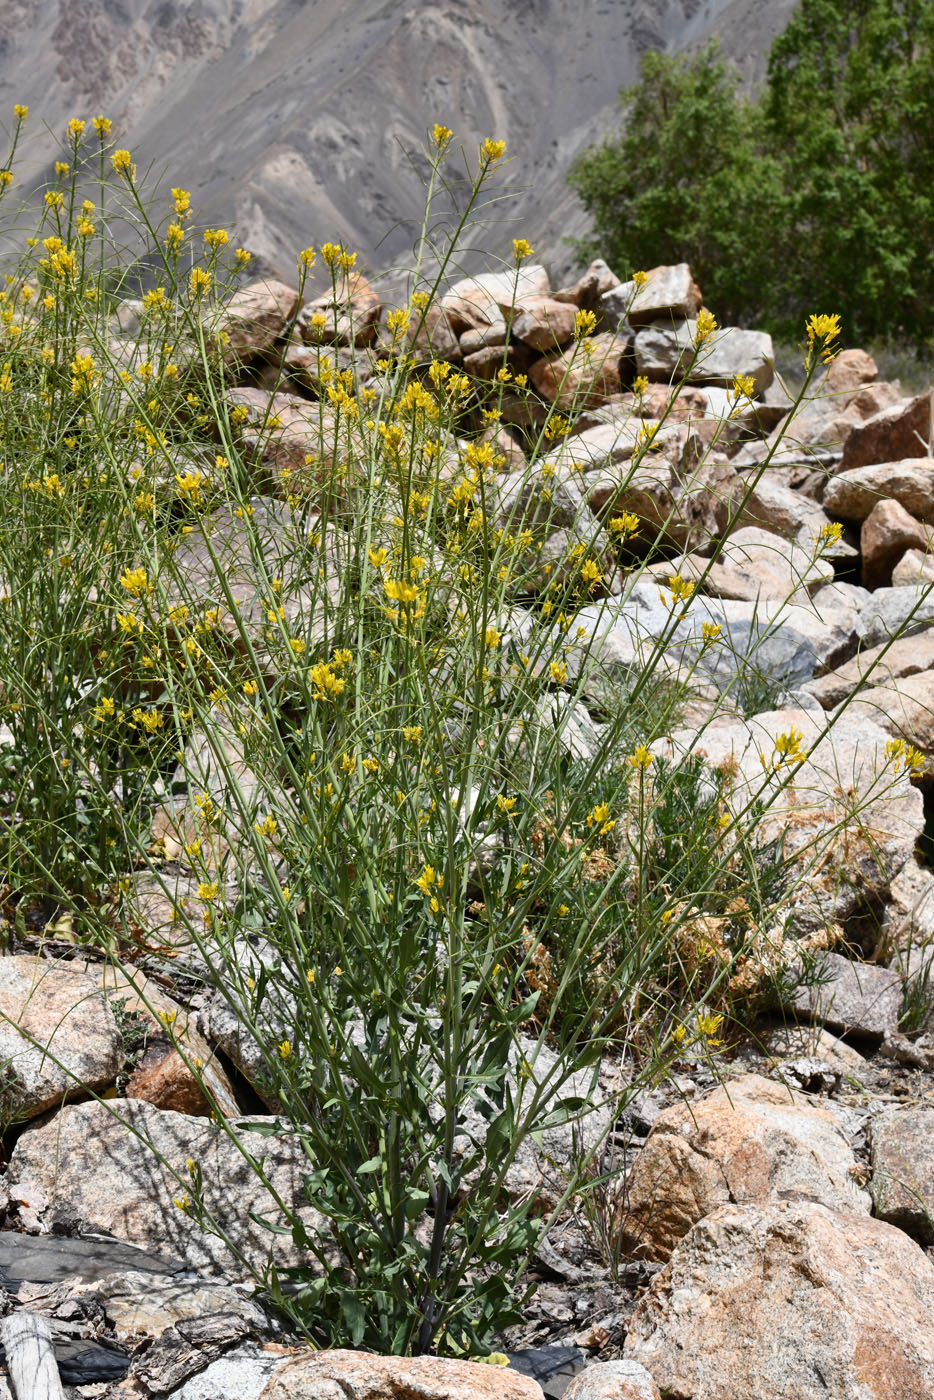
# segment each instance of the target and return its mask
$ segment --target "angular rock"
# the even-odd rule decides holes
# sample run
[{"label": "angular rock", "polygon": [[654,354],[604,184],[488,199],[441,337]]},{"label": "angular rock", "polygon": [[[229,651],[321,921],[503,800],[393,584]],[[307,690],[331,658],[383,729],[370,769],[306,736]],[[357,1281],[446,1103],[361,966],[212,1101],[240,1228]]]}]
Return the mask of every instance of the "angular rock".
[{"label": "angular rock", "polygon": [[548,352],[566,345],[575,337],[575,308],[571,305],[548,298],[534,299],[524,299],[521,310],[512,323],[512,335],[518,340],[536,350]]},{"label": "angular rock", "polygon": [[[600,424],[565,438],[549,455],[549,460],[559,469],[571,468],[582,472],[630,461],[634,455],[640,456],[640,465],[650,468],[659,461],[668,461],[660,456],[661,449],[681,441],[681,430],[675,425],[665,427],[652,420],[642,421],[635,417],[625,421]],[[643,451],[649,437],[652,449]]]},{"label": "angular rock", "polygon": [[758,527],[748,526],[734,531],[721,545],[713,562],[696,555],[685,556],[673,561],[671,568],[681,573],[683,577],[698,581],[702,578],[704,591],[718,597],[750,600],[765,599],[794,601],[833,579],[833,565],[813,552]]},{"label": "angular rock", "polygon": [[870,1187],[876,1216],[910,1233],[927,1244],[934,1244],[934,1106],[913,1105],[906,1107],[887,1107],[873,1116],[871,1130],[871,1150],[872,1176]]},{"label": "angular rock", "polygon": [[821,530],[832,521],[826,511],[814,501],[783,482],[777,473],[770,473],[767,469],[753,485],[741,478],[741,482],[748,494],[736,521],[736,527],[755,525],[789,539],[813,539],[820,536]]},{"label": "angular rock", "polygon": [[750,444],[743,452],[749,464],[762,462],[767,455],[773,468],[812,459],[824,462],[829,468],[840,464],[843,453],[843,445],[854,426],[901,400],[901,389],[895,384],[860,383],[852,365],[844,364],[845,351],[830,366],[826,374],[815,381],[808,396],[790,417],[786,416],[764,442]]},{"label": "angular rock", "polygon": [[882,409],[864,422],[853,427],[845,442],[842,461],[842,471],[877,463],[890,463],[914,457],[931,459],[932,453],[932,415],[934,411],[934,390],[913,398],[901,401]]},{"label": "angular rock", "polygon": [[406,345],[419,357],[432,356],[436,358],[454,361],[459,361],[461,353],[457,335],[450,319],[440,305],[436,301],[426,308],[421,323],[413,317],[406,333]]},{"label": "angular rock", "polygon": [[915,457],[896,461],[880,462],[841,471],[827,482],[823,498],[824,509],[832,515],[844,520],[862,522],[881,501],[894,500],[918,520],[934,522],[934,457]]},{"label": "angular rock", "polygon": [[351,347],[370,344],[375,337],[382,308],[379,298],[363,275],[355,271],[344,275],[337,285],[305,306],[297,318],[297,327],[302,339],[310,344]]},{"label": "angular rock", "polygon": [[916,636],[904,637],[890,643],[864,649],[855,657],[820,678],[807,682],[807,690],[827,709],[831,709],[846,699],[860,686],[874,689],[886,686],[903,677],[934,669],[934,629]]},{"label": "angular rock", "polygon": [[916,586],[883,587],[875,590],[855,618],[855,633],[862,649],[880,646],[892,639],[914,635],[927,629],[934,620],[934,591],[928,585]]},{"label": "angular rock", "polygon": [[[528,367],[531,353],[527,347],[516,341],[511,341],[509,345],[489,345],[472,353],[464,353],[463,368],[470,375],[478,379],[493,380],[504,367],[514,374],[523,373]],[[462,340],[462,352],[465,347]]]},{"label": "angular rock", "polygon": [[181,1387],[173,1391],[171,1400],[257,1400],[267,1383],[291,1359],[291,1349],[272,1343],[243,1342],[212,1362],[200,1373],[190,1377]]},{"label": "angular rock", "polygon": [[648,1367],[662,1392],[685,1400],[774,1400],[779,1396],[843,1400],[928,1400],[934,1393],[934,1347],[930,1325],[934,1301],[934,1266],[915,1242],[888,1224],[865,1216],[838,1214],[817,1203],[725,1205],[696,1225],[636,1307],[625,1343],[625,1355]]},{"label": "angular rock", "polygon": [[406,1357],[384,1356],[339,1349],[300,1355],[277,1373],[262,1392],[261,1400],[543,1400],[543,1390],[535,1381],[509,1368],[431,1356]]},{"label": "angular rock", "polygon": [[857,1162],[837,1121],[828,1110],[789,1090],[785,1085],[748,1074],[689,1104],[677,1104],[660,1114],[628,1177],[621,1245],[627,1253],[655,1261],[666,1261],[679,1240],[703,1217],[727,1202],[740,1204],[796,1198],[815,1200],[835,1210],[869,1212],[869,1199],[854,1183],[851,1173]]},{"label": "angular rock", "polygon": [[748,376],[753,379],[756,393],[760,393],[770,384],[774,374],[774,353],[770,336],[766,333],[730,327],[717,329],[694,359],[694,340],[696,322],[688,320],[671,327],[653,325],[636,332],[635,347],[637,370],[651,380],[668,379],[674,375],[687,374],[690,383],[713,384],[731,388],[737,376]]},{"label": "angular rock", "polygon": [[814,1058],[828,1065],[841,1074],[857,1074],[866,1067],[866,1059],[859,1051],[820,1026],[793,1023],[773,1026],[761,1034],[759,1038],[766,1049],[778,1062],[805,1057]]},{"label": "angular rock", "polygon": [[333,412],[296,395],[280,391],[273,394],[262,388],[240,387],[229,391],[227,397],[237,429],[244,458],[255,472],[254,487],[260,493],[274,490],[291,498],[300,497],[341,496],[347,482],[356,479],[363,449],[360,437],[344,420],[338,421]]},{"label": "angular rock", "polygon": [[484,349],[504,346],[507,338],[507,328],[505,320],[501,319],[480,329],[469,329],[463,332],[459,339],[460,353],[465,356],[475,354]]},{"label": "angular rock", "polygon": [[897,1031],[902,1001],[902,980],[897,970],[853,961],[831,951],[821,958],[821,986],[799,986],[787,1002],[795,1012],[842,1032],[880,1040],[891,1031]]},{"label": "angular rock", "polygon": [[931,530],[926,529],[895,500],[878,501],[863,523],[861,533],[862,577],[864,585],[870,589],[890,583],[894,567],[905,552],[911,548],[925,551],[931,542]]},{"label": "angular rock", "polygon": [[536,391],[560,412],[598,407],[620,393],[632,347],[632,337],[625,334],[604,333],[587,338],[558,354],[546,356],[534,362],[529,371],[529,377]]},{"label": "angular rock", "polygon": [[880,686],[870,686],[863,690],[850,703],[847,711],[854,719],[866,715],[895,738],[904,740],[928,758],[928,772],[934,761],[934,669],[915,673]]},{"label": "angular rock", "polygon": [[585,271],[574,283],[554,293],[555,300],[568,302],[581,309],[597,310],[604,293],[619,285],[620,280],[601,257],[593,260]]},{"label": "angular rock", "polygon": [[283,336],[301,304],[298,291],[276,279],[268,278],[255,282],[235,292],[224,306],[220,329],[226,333],[227,339],[222,351],[225,362],[233,366],[247,363],[257,356],[269,351],[277,340]]},{"label": "angular rock", "polygon": [[928,551],[922,552],[917,549],[907,549],[893,569],[891,581],[893,587],[909,586],[914,588],[934,584],[934,557]]},{"label": "angular rock", "polygon": [[702,303],[702,293],[693,280],[690,267],[687,263],[651,268],[641,288],[633,281],[627,281],[606,292],[602,299],[604,315],[617,322],[626,318],[631,326],[642,326],[657,320],[682,321],[697,315]]},{"label": "angular rock", "polygon": [[183,1282],[156,1277],[148,1273],[127,1271],[108,1275],[94,1281],[93,1287],[104,1302],[108,1318],[113,1325],[117,1339],[121,1341],[156,1338],[178,1322],[219,1313],[239,1315],[256,1335],[260,1335],[266,1325],[264,1312],[248,1296],[230,1284],[203,1279],[190,1279]]},{"label": "angular rock", "polygon": [[440,305],[458,334],[472,327],[479,328],[504,318],[511,319],[525,298],[538,298],[549,297],[551,293],[550,281],[546,270],[542,265],[529,264],[501,273],[484,274],[459,280],[442,296]]},{"label": "angular rock", "polygon": [[[227,1132],[206,1120],[162,1110],[140,1100],[127,1100],[118,1107],[96,1102],[65,1106],[55,1118],[30,1126],[19,1136],[9,1166],[12,1181],[33,1180],[50,1193],[56,1203],[118,1238],[164,1253],[173,1252],[191,1269],[242,1279],[249,1271],[217,1236],[206,1232],[173,1201],[189,1191],[188,1159],[195,1161],[203,1174],[205,1206],[254,1270],[263,1268],[270,1251],[280,1267],[306,1261],[306,1256],[292,1244],[290,1235],[271,1234],[251,1217],[283,1223],[278,1207]],[[311,1231],[320,1227],[320,1219],[305,1202],[302,1177],[309,1164],[299,1144],[288,1136],[255,1136],[247,1130],[248,1121],[272,1126],[272,1118],[243,1119],[239,1137],[245,1151],[264,1158],[266,1175],[282,1199],[292,1203]],[[240,1125],[236,1119],[229,1125],[234,1132]]]},{"label": "angular rock", "polygon": [[574,1377],[564,1392],[563,1400],[660,1400],[659,1392],[650,1373],[639,1363],[623,1359],[589,1365]]},{"label": "angular rock", "polygon": [[93,980],[74,964],[49,961],[27,955],[0,956],[0,1062],[4,1066],[0,1105],[4,1122],[28,1119],[88,1088],[100,1090],[112,1083],[125,1061],[124,1043],[112,1011]]}]

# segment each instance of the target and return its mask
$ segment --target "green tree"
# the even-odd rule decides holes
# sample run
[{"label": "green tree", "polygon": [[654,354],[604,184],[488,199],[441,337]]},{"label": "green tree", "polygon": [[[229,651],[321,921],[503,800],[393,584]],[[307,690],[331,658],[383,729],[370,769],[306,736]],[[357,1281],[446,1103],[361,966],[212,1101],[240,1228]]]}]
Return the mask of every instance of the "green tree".
[{"label": "green tree", "polygon": [[934,87],[930,80],[934,50],[934,0],[804,0],[770,53],[766,88],[760,96],[744,98],[735,75],[710,47],[695,58],[646,55],[638,84],[622,93],[625,121],[621,133],[579,159],[570,178],[594,219],[593,247],[606,248],[622,269],[679,259],[690,260],[708,299],[722,317],[764,321],[780,331],[800,324],[801,316],[815,309],[841,311],[849,335],[929,340],[934,334]]}]

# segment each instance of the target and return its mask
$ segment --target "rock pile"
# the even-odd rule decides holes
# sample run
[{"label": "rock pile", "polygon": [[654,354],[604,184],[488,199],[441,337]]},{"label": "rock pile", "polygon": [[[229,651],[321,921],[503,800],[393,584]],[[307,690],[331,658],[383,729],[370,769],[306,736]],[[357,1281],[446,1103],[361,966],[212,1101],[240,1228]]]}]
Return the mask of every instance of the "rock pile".
[{"label": "rock pile", "polygon": [[[693,668],[703,683],[704,725],[676,730],[657,751],[730,766],[737,807],[761,780],[761,754],[792,728],[812,752],[767,818],[782,840],[818,843],[851,804],[859,821],[828,841],[822,874],[801,886],[798,929],[839,928],[851,956],[830,953],[820,985],[788,989],[786,1012],[809,1027],[807,1047],[776,1028],[757,1069],[657,1111],[621,1179],[620,1250],[653,1270],[625,1330],[624,1357],[584,1372],[566,1393],[575,1398],[800,1400],[934,1400],[934,1267],[919,1243],[933,1240],[934,1154],[930,1104],[870,1106],[858,1126],[838,1094],[867,1061],[820,1027],[847,1034],[869,1053],[932,1069],[934,1050],[899,1033],[906,991],[925,1001],[934,940],[934,879],[914,855],[926,825],[921,786],[904,771],[882,790],[874,780],[892,738],[922,754],[922,783],[934,777],[934,455],[931,394],[906,398],[861,350],[844,351],[821,373],[820,397],[796,406],[774,379],[772,341],[761,332],[721,327],[698,349],[702,294],[684,263],[624,284],[599,260],[572,286],[555,290],[541,265],[459,281],[400,331],[386,325],[378,295],[359,273],[303,307],[294,288],[269,279],[239,291],[228,305],[216,346],[239,383],[229,391],[255,481],[254,522],[272,554],[292,559],[286,503],[315,492],[324,456],[347,464],[335,510],[353,508],[353,435],[341,428],[324,392],[335,373],[378,394],[393,356],[436,357],[503,388],[501,418],[482,429],[502,461],[491,508],[503,529],[520,516],[539,532],[536,560],[564,557],[570,540],[587,541],[604,564],[595,592],[572,621],[593,643],[603,688],[624,683],[672,618],[659,594],[673,574],[693,584],[668,651],[673,679]],[[424,1360],[401,1363],[343,1352],[288,1361],[266,1321],[230,1285],[264,1262],[294,1263],[297,1246],[257,1224],[269,1205],[245,1157],[257,1156],[280,1198],[301,1203],[303,1157],[286,1136],[251,1137],[244,1114],[266,1096],[260,1047],[239,1036],[210,1001],[193,1010],[144,977],[114,981],[91,963],[23,953],[0,957],[4,1110],[21,1125],[9,1164],[10,1216],[24,1230],[96,1228],[201,1275],[182,1302],[169,1285],[142,1282],[125,1266],[96,1281],[96,1297],[122,1339],[169,1338],[133,1369],[144,1391],[190,1398],[222,1392],[187,1388],[197,1370],[237,1395],[290,1396],[542,1396],[539,1385],[513,1369]],[[136,922],[168,947],[179,933],[170,913],[179,895],[198,898],[183,864],[190,814],[166,802],[155,823],[167,860],[164,880],[128,880]],[[240,520],[222,508],[212,523],[213,542],[248,638],[263,651],[262,611]],[[240,1265],[183,1211],[190,1158],[198,1162],[205,1206],[236,1243]],[[175,560],[211,604],[216,571],[192,535]],[[752,655],[770,693],[759,707],[737,703],[744,660]],[[528,458],[535,431],[551,410],[575,414],[541,457]],[[213,793],[212,746],[193,735],[185,763]],[[145,1030],[146,1054],[128,1065],[128,1017]],[[218,730],[247,789],[253,778],[219,717]],[[521,1189],[544,1192],[547,1167],[536,1157]],[[302,613],[301,580],[284,579],[283,606]],[[632,553],[619,550],[614,521],[634,519]],[[220,828],[211,858],[220,872],[230,834]],[[632,567],[651,541],[665,562]],[[127,1095],[115,1117],[106,1094],[118,1081]],[[710,624],[727,643],[712,650],[698,640]],[[228,1321],[199,1333],[192,1319],[206,1313]],[[316,566],[337,573],[342,561],[320,550]],[[276,1104],[250,1122],[273,1132]],[[583,704],[578,739],[584,753],[591,718]],[[105,1097],[79,1103],[83,1085]]]}]

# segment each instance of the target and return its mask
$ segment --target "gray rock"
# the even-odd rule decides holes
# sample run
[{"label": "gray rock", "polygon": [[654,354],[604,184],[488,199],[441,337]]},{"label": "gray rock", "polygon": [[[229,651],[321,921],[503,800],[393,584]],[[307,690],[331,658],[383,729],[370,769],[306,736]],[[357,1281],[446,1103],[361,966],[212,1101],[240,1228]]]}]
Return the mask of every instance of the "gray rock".
[{"label": "gray rock", "polygon": [[290,1359],[290,1352],[283,1348],[246,1342],[214,1361],[203,1371],[187,1380],[180,1388],[172,1392],[171,1400],[234,1400],[256,1400],[275,1375]]},{"label": "gray rock", "polygon": [[827,953],[822,960],[821,975],[826,978],[822,985],[799,987],[788,1002],[792,1009],[839,1031],[880,1039],[890,1032],[897,1031],[902,1001],[902,980],[898,971],[853,961],[835,953]]},{"label": "gray rock", "polygon": [[6,1122],[31,1118],[68,1097],[92,1089],[103,1089],[114,1081],[125,1060],[123,1041],[111,1008],[93,979],[73,965],[24,955],[0,957],[0,1109]]},{"label": "gray rock", "polygon": [[914,1235],[928,1244],[934,1243],[934,1107],[918,1105],[903,1108],[897,1107],[886,1108],[873,1117],[871,1131],[871,1160],[873,1173],[870,1186],[876,1216]]},{"label": "gray rock", "polygon": [[904,460],[872,464],[840,472],[826,484],[823,503],[825,510],[841,519],[862,523],[879,501],[895,499],[917,520],[934,521],[934,457],[912,457]]},{"label": "gray rock", "polygon": [[731,327],[719,328],[701,348],[694,363],[694,341],[696,321],[689,319],[674,326],[651,325],[638,331],[635,340],[635,352],[638,371],[653,380],[668,378],[675,374],[689,373],[689,382],[731,387],[737,376],[749,376],[754,380],[756,393],[762,392],[771,383],[774,373],[774,354],[771,337],[765,333]]},{"label": "gray rock", "polygon": [[860,611],[855,620],[855,633],[862,648],[879,646],[895,637],[911,635],[924,630],[934,621],[934,589],[929,585],[879,588],[871,596],[871,600]]},{"label": "gray rock", "polygon": [[[264,1159],[264,1171],[280,1198],[294,1204],[311,1232],[320,1229],[320,1217],[306,1204],[302,1179],[309,1163],[294,1136],[258,1136],[247,1131],[248,1121],[272,1126],[274,1119],[229,1120],[225,1130],[206,1120],[161,1110],[141,1100],[125,1100],[116,1108],[100,1102],[66,1105],[57,1116],[27,1128],[16,1142],[10,1165],[11,1181],[33,1180],[81,1218],[128,1242],[177,1255],[192,1269],[239,1279],[263,1268],[270,1253],[280,1266],[308,1261],[287,1236],[269,1233],[252,1216],[282,1224],[280,1212],[245,1154]],[[193,1218],[174,1203],[190,1192],[189,1158],[202,1169],[205,1205],[246,1261],[242,1263],[217,1235],[203,1231]]]},{"label": "gray rock", "polygon": [[602,296],[602,305],[605,316],[615,323],[625,320],[632,326],[641,326],[656,320],[683,320],[696,315],[701,306],[702,293],[694,282],[687,262],[674,265],[657,267],[648,272],[646,280],[640,288],[631,280],[614,287]]}]

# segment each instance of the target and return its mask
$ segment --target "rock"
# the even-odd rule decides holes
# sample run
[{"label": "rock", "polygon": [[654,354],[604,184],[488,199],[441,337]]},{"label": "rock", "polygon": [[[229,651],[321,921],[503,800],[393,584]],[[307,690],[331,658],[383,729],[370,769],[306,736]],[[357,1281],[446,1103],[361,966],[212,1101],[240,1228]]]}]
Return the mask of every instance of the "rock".
[{"label": "rock", "polygon": [[738,375],[753,378],[756,393],[762,392],[771,382],[774,372],[774,355],[771,337],[765,333],[727,327],[718,329],[694,357],[694,338],[697,323],[689,319],[671,327],[652,325],[638,331],[635,338],[635,355],[638,372],[656,381],[686,374],[690,383],[715,384],[731,389]]},{"label": "rock", "polygon": [[241,1317],[255,1335],[261,1335],[268,1324],[262,1309],[241,1291],[229,1284],[202,1279],[173,1280],[159,1278],[147,1273],[124,1272],[104,1276],[94,1282],[94,1290],[100,1297],[118,1340],[137,1342],[145,1338],[156,1338],[178,1322],[219,1313]]},{"label": "rock", "polygon": [[427,358],[431,356],[441,359],[457,361],[461,355],[457,336],[451,320],[439,304],[435,302],[427,307],[421,322],[413,318],[406,333],[406,344],[418,357]]},{"label": "rock", "polygon": [[24,954],[0,957],[0,1062],[3,1066],[2,1113],[4,1123],[28,1119],[86,1089],[100,1090],[112,1083],[125,1062],[124,1044],[112,1011],[93,980],[72,964],[49,961]]},{"label": "rock", "polygon": [[901,389],[895,384],[859,384],[843,362],[843,353],[830,366],[826,374],[815,381],[808,396],[790,418],[785,418],[766,441],[751,444],[743,450],[749,464],[762,462],[768,455],[771,469],[811,459],[820,461],[832,468],[841,462],[844,444],[853,428],[881,410],[901,401]]},{"label": "rock", "polygon": [[609,319],[618,322],[626,318],[631,326],[641,326],[656,320],[682,321],[697,315],[702,303],[702,293],[693,280],[688,263],[656,267],[649,271],[645,282],[640,287],[633,281],[625,282],[604,293],[602,300],[604,313]]},{"label": "rock", "polygon": [[929,391],[912,399],[903,400],[882,409],[861,423],[852,428],[845,442],[842,463],[842,471],[877,463],[890,463],[913,457],[930,459],[932,454],[932,414],[934,410],[934,391]]},{"label": "rock", "polygon": [[934,872],[911,858],[892,882],[883,927],[883,946],[895,949],[897,962],[907,980],[922,975],[931,962],[934,939]]},{"label": "rock", "polygon": [[509,1368],[430,1356],[406,1357],[384,1356],[339,1349],[298,1356],[272,1378],[262,1393],[261,1400],[543,1400],[542,1388],[533,1380]]},{"label": "rock", "polygon": [[561,413],[600,406],[613,396],[620,393],[627,370],[626,366],[632,351],[632,337],[624,334],[603,333],[585,339],[559,353],[541,357],[530,366],[529,377],[534,388]]},{"label": "rock", "polygon": [[452,285],[442,298],[440,305],[458,334],[472,327],[479,328],[505,318],[510,320],[526,298],[548,298],[551,293],[550,281],[546,270],[542,265],[528,264],[502,273],[491,273],[463,279]]},{"label": "rock", "polygon": [[317,344],[308,345],[293,341],[286,347],[282,359],[282,367],[285,376],[282,383],[270,385],[270,391],[284,392],[293,387],[304,389],[317,398],[324,398],[335,373],[352,372],[356,390],[370,383],[374,377],[375,363],[367,354],[356,350]]},{"label": "rock", "polygon": [[934,620],[934,591],[922,586],[879,587],[872,593],[870,599],[860,610],[855,620],[855,632],[861,648],[873,648],[893,639],[913,635],[926,629]]},{"label": "rock", "polygon": [[779,473],[766,470],[753,484],[741,478],[740,483],[748,494],[736,520],[736,527],[755,525],[788,539],[796,539],[801,543],[819,537],[824,526],[831,523],[830,517],[822,507],[782,481]]},{"label": "rock", "polygon": [[909,586],[915,588],[922,586],[928,586],[934,583],[934,557],[926,551],[922,553],[919,549],[907,549],[893,569],[891,581],[894,587]]},{"label": "rock", "polygon": [[304,307],[297,319],[297,328],[302,339],[310,344],[340,345],[346,347],[368,345],[374,340],[382,308],[379,298],[363,275],[356,271],[344,275],[337,285]]},{"label": "rock", "polygon": [[[125,1092],[126,1098],[143,1100],[163,1109],[196,1116],[210,1117],[215,1111],[214,1105],[206,1094],[198,1078],[202,1065],[193,1066],[190,1057],[186,1057],[164,1037],[161,1044],[154,1048],[151,1042],[143,1061],[134,1071],[127,1082]],[[227,1080],[225,1096],[221,1099],[221,1111],[227,1117],[240,1111]]]},{"label": "rock", "polygon": [[908,1232],[928,1244],[934,1243],[934,1107],[919,1105],[905,1107],[887,1107],[873,1116],[871,1127],[871,1150],[872,1176],[870,1187],[876,1216]]},{"label": "rock", "polygon": [[355,479],[356,465],[364,448],[359,435],[347,427],[346,421],[339,423],[333,412],[296,395],[281,391],[273,393],[261,388],[240,387],[229,390],[226,398],[234,415],[245,412],[246,417],[234,417],[243,457],[255,472],[254,486],[258,492],[276,491],[289,497],[308,497],[320,499],[323,490],[330,501],[335,494],[339,499],[347,483]]},{"label": "rock", "polygon": [[890,583],[894,566],[908,548],[927,550],[931,541],[931,531],[926,529],[895,500],[880,500],[863,522],[861,534],[862,575],[864,585],[870,589]]},{"label": "rock", "polygon": [[[549,455],[549,461],[562,470],[569,468],[582,472],[604,468],[631,460],[646,444],[646,433],[651,434],[652,449],[642,455],[639,466],[649,471],[656,465],[670,466],[666,458],[661,456],[658,450],[681,441],[680,431],[675,424],[669,428],[663,427],[653,420],[642,422],[635,417],[623,422],[615,422],[598,425],[564,439]],[[608,483],[619,487],[621,480],[618,475]]]},{"label": "rock", "polygon": [[575,308],[571,305],[548,298],[523,300],[522,309],[512,323],[512,333],[515,338],[536,350],[547,352],[564,346],[575,338]]},{"label": "rock", "polygon": [[892,642],[862,650],[858,655],[825,675],[807,683],[807,690],[817,698],[825,709],[831,709],[852,694],[859,686],[882,687],[898,679],[934,668],[934,629],[916,636],[904,637]]},{"label": "rock", "polygon": [[564,1400],[661,1400],[658,1390],[650,1373],[638,1362],[623,1359],[591,1365],[579,1372],[564,1392]]},{"label": "rock", "polygon": [[928,757],[928,771],[934,761],[934,669],[909,675],[879,686],[870,686],[860,691],[847,707],[847,712],[855,719],[866,715],[895,738],[904,740]]},{"label": "rock", "polygon": [[284,335],[302,302],[297,290],[274,278],[257,281],[235,292],[224,306],[219,329],[228,336],[222,350],[224,361],[234,367],[248,363],[257,356],[268,352],[277,340]]},{"label": "rock", "polygon": [[746,1075],[689,1104],[677,1104],[660,1114],[628,1177],[621,1242],[624,1252],[655,1261],[666,1261],[677,1243],[697,1221],[725,1203],[764,1202],[801,1197],[841,1211],[869,1210],[869,1198],[856,1186],[850,1173],[857,1163],[834,1115],[780,1084],[756,1075]]},{"label": "rock", "polygon": [[625,1355],[646,1365],[663,1393],[687,1400],[769,1400],[825,1396],[829,1400],[929,1400],[934,1394],[934,1353],[930,1325],[934,1301],[934,1267],[914,1241],[885,1223],[865,1216],[839,1214],[815,1203],[725,1205],[696,1225],[636,1307],[625,1343]]},{"label": "rock", "polygon": [[827,482],[823,499],[824,510],[841,519],[862,522],[881,501],[895,500],[919,521],[934,522],[934,457],[916,457],[903,460],[880,462],[841,471]]},{"label": "rock", "polygon": [[897,1031],[902,1001],[902,981],[898,971],[863,963],[857,963],[831,951],[823,955],[820,963],[821,986],[799,986],[788,1000],[788,1006],[796,1012],[842,1032],[874,1039],[881,1039],[890,1032]]},{"label": "rock", "polygon": [[778,1063],[804,1057],[814,1058],[827,1065],[842,1075],[858,1074],[866,1068],[866,1059],[859,1051],[820,1026],[791,1023],[774,1026],[761,1033],[760,1038],[762,1044]]},{"label": "rock", "polygon": [[[905,771],[894,774],[884,752],[890,736],[870,719],[852,719],[845,710],[824,737],[825,716],[787,708],[744,719],[724,715],[713,718],[700,734],[688,727],[653,745],[654,752],[673,761],[694,751],[703,753],[711,766],[727,766],[733,778],[725,797],[731,810],[742,811],[756,797],[766,808],[755,829],[759,842],[782,841],[785,860],[797,867],[795,890],[784,916],[796,939],[813,939],[817,947],[826,946],[827,930],[835,924],[878,914],[893,878],[912,855],[924,822],[922,798]],[[783,767],[763,784],[764,766],[773,762],[777,737],[795,731],[807,758],[795,767],[791,781],[784,785]],[[874,973],[890,978],[883,969],[867,968],[864,985],[874,993],[865,1006],[854,987],[854,1000],[845,1015],[860,1009],[860,1018],[881,1015],[887,1025],[891,1000],[875,1001]],[[765,947],[770,959],[786,957],[796,946],[771,948],[774,936]],[[832,1027],[842,1023],[831,1014],[820,1018]],[[884,782],[878,775],[888,767]],[[799,1009],[808,1011],[809,999]]]},{"label": "rock", "polygon": [[465,371],[475,378],[486,380],[494,380],[501,369],[506,368],[513,374],[525,372],[528,367],[531,353],[528,348],[516,341],[511,341],[508,346],[498,345],[490,345],[469,354],[464,353],[463,366]]},{"label": "rock", "polygon": [[[252,1217],[283,1223],[265,1186],[226,1131],[205,1120],[162,1110],[140,1100],[128,1100],[118,1108],[96,1102],[65,1106],[57,1116],[29,1127],[19,1136],[10,1163],[11,1180],[33,1179],[52,1194],[54,1200],[94,1226],[132,1243],[180,1256],[188,1268],[238,1279],[264,1267],[270,1251],[280,1267],[309,1261],[286,1234],[273,1235]],[[253,1137],[247,1130],[249,1121],[272,1126],[271,1117],[231,1121],[231,1132],[242,1124],[240,1140],[245,1150],[264,1159],[266,1176],[282,1199],[294,1204],[310,1231],[320,1228],[320,1220],[305,1202],[302,1176],[309,1165],[299,1143],[289,1136]],[[204,1204],[246,1262],[241,1263],[218,1237],[207,1232],[173,1202],[190,1191],[189,1158],[198,1164],[204,1180]]]},{"label": "rock", "polygon": [[[459,339],[460,350],[462,355],[472,355],[491,347],[501,347],[506,344],[507,334],[507,328],[505,320],[500,319],[488,326],[476,329],[471,328],[463,332]],[[503,357],[499,356],[499,361],[502,362]]]},{"label": "rock", "polygon": [[593,260],[583,274],[572,284],[554,293],[555,300],[568,302],[581,309],[597,310],[600,306],[602,295],[620,284],[620,280],[601,257]]},{"label": "rock", "polygon": [[820,387],[829,394],[841,394],[858,392],[862,387],[874,381],[878,373],[878,367],[870,354],[858,348],[851,348],[842,351],[830,363],[820,382]]},{"label": "rock", "polygon": [[275,1374],[286,1365],[291,1355],[291,1350],[272,1344],[260,1345],[253,1342],[244,1342],[209,1364],[204,1370],[188,1379],[180,1388],[172,1392],[171,1400],[235,1400],[258,1400],[264,1388]]},{"label": "rock", "polygon": [[815,553],[758,527],[748,526],[734,531],[723,543],[712,562],[698,555],[682,556],[664,567],[698,583],[702,577],[705,591],[717,597],[748,600],[767,599],[796,601],[800,594],[806,594],[833,579],[833,565]]}]

